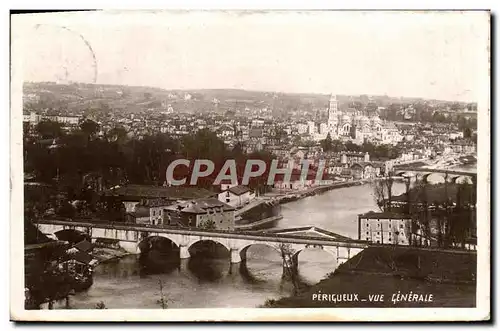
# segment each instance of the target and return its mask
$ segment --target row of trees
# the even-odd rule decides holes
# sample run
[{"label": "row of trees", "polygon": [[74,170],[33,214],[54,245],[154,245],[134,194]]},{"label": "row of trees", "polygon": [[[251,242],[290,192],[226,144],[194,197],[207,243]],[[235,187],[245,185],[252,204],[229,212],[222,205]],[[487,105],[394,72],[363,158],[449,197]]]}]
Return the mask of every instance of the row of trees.
[{"label": "row of trees", "polygon": [[[390,103],[380,114],[381,118],[392,121],[403,121],[408,119],[407,115],[410,115],[410,121],[433,123],[454,123],[461,122],[468,123],[471,127],[477,125],[475,119],[468,119],[462,114],[457,112],[463,108],[459,103],[453,103],[449,104],[450,111],[453,112],[446,115],[441,111],[435,109],[437,107],[432,107],[425,103],[404,104],[394,103]],[[470,111],[477,111],[477,104],[468,104],[466,108]],[[442,105],[444,108],[446,105]]]},{"label": "row of trees", "polygon": [[[243,172],[246,160],[250,158],[271,161],[273,156],[266,151],[247,154],[243,149],[242,144],[238,144],[232,149],[227,148],[223,141],[213,132],[206,129],[201,130],[194,134],[184,136],[180,139],[174,138],[166,134],[158,134],[147,136],[140,140],[136,139],[128,139],[123,127],[110,130],[104,137],[96,137],[99,127],[97,123],[90,121],[86,121],[81,124],[79,129],[67,134],[62,131],[58,123],[46,121],[38,124],[37,131],[42,139],[57,138],[57,144],[53,146],[45,146],[27,138],[24,145],[25,159],[25,172],[34,172],[38,180],[48,182],[57,177],[61,180],[73,177],[91,177],[98,174],[103,186],[107,187],[127,182],[142,184],[162,184],[165,180],[165,171],[168,165],[174,160],[180,158],[191,160],[198,159],[209,159],[215,163],[216,169],[220,169],[226,160],[231,159],[236,160],[239,174]],[[209,178],[207,182],[213,183]]]},{"label": "row of trees", "polygon": [[[247,159],[260,159],[269,165],[274,156],[266,151],[246,153],[240,143],[229,149],[215,133],[205,129],[178,139],[165,134],[146,135],[142,140],[128,138],[125,131],[121,128],[112,129],[103,136],[98,136],[99,128],[97,123],[90,121],[83,121],[79,128],[69,133],[64,132],[56,122],[41,122],[36,128],[39,139],[26,137],[24,147],[24,172],[34,174],[36,181],[55,185],[57,193],[64,192],[69,200],[84,200],[92,211],[100,210],[110,212],[105,216],[111,219],[122,217],[123,211],[118,210],[118,204],[109,199],[104,200],[98,195],[102,191],[113,186],[128,184],[163,185],[166,180],[166,169],[171,162],[179,158],[191,160],[190,167],[176,167],[174,178],[190,178],[195,159],[208,159],[215,163],[215,169],[212,175],[200,178],[197,182],[197,186],[212,190],[217,175],[227,159],[235,159],[238,178],[242,179]],[[47,206],[48,194],[36,191],[27,195],[27,200],[30,207],[29,216],[36,218]],[[249,185],[253,189],[262,192],[268,188],[265,184],[270,166],[261,177],[251,179]],[[52,207],[59,210],[63,216],[71,217],[75,209],[66,202]],[[49,142],[45,145],[41,143],[39,138],[54,138],[56,143]],[[89,209],[84,206],[80,209]]]},{"label": "row of trees", "polygon": [[422,240],[428,240],[439,247],[446,248],[456,246],[464,248],[467,240],[475,236],[476,226],[475,210],[476,206],[475,183],[471,184],[464,181],[459,183],[448,183],[446,178],[445,183],[435,184],[430,184],[423,180],[417,180],[411,190],[409,180],[407,184],[407,189],[403,200],[399,199],[396,205],[392,190],[394,179],[391,175],[373,184],[373,192],[374,198],[381,211],[408,215],[412,220],[411,233],[417,233],[419,229],[422,238],[412,243],[413,245],[422,244]]},{"label": "row of trees", "polygon": [[345,142],[345,143],[339,140],[332,140],[332,139],[329,133],[326,138],[319,142],[324,152],[330,152],[337,152],[336,153],[344,151],[356,152],[369,153],[373,159],[388,159],[397,158],[401,153],[401,149],[397,146],[388,145],[384,144],[380,145],[376,145],[370,142],[366,141],[361,145],[358,145],[350,141]]}]

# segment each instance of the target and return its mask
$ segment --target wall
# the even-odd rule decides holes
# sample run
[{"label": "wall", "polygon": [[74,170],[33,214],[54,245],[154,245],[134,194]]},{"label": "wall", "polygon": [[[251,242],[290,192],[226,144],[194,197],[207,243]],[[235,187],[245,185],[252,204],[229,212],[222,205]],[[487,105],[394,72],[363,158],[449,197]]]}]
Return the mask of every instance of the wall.
[{"label": "wall", "polygon": [[411,221],[410,219],[370,218],[361,217],[359,224],[358,239],[380,244],[387,244],[408,245],[409,243],[407,230],[409,227]]},{"label": "wall", "polygon": [[140,202],[138,201],[123,201],[124,207],[125,205],[126,212],[134,212],[137,204]]},{"label": "wall", "polygon": [[164,223],[165,214],[164,216],[165,211],[163,210],[165,206],[156,206],[154,207],[150,207],[150,218],[151,224],[156,225],[163,225]]},{"label": "wall", "polygon": [[242,206],[241,197],[237,195],[236,195],[229,191],[227,191],[219,193],[218,198],[219,201],[223,202],[232,206],[233,207],[237,208],[241,206]]},{"label": "wall", "polygon": [[234,211],[224,211],[222,212],[218,212],[199,215],[198,214],[196,226],[199,227],[202,222],[213,221],[216,229],[225,230],[230,230],[234,229]]},{"label": "wall", "polygon": [[[118,229],[107,229],[94,227],[91,231],[93,241],[99,238],[105,238],[118,240],[120,247],[131,253],[139,253],[139,243],[149,237],[156,236],[164,237],[169,239],[181,248],[182,258],[188,258],[190,246],[201,240],[209,240],[217,242],[226,247],[231,253],[231,262],[237,263],[245,258],[244,254],[247,248],[255,244],[264,244],[274,248],[279,251],[281,243],[273,241],[272,238],[260,240],[241,238],[233,238],[228,234],[205,235],[198,233],[189,234],[157,232],[153,229],[145,231]],[[335,268],[353,257],[363,250],[365,247],[347,247],[348,244],[331,242],[331,246],[323,244],[318,246],[333,255],[336,261]],[[308,247],[317,245],[315,243],[307,243],[316,238],[312,238],[299,242],[292,242],[286,244],[290,249],[293,254],[297,254],[302,250]],[[39,227],[43,233],[54,233],[65,228],[70,228],[70,226],[54,224],[40,224]],[[75,228],[85,232],[90,228],[81,226]],[[298,238],[292,240],[303,240]]]}]

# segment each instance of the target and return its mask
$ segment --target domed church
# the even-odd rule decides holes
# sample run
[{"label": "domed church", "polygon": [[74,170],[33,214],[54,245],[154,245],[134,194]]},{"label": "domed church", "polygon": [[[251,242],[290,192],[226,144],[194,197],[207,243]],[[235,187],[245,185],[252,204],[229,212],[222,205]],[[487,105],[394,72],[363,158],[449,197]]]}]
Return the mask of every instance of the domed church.
[{"label": "domed church", "polygon": [[338,103],[336,96],[332,94],[329,101],[328,112],[327,130],[332,139],[351,140],[360,144],[366,140],[373,141],[379,141],[383,143],[392,143],[397,142],[400,138],[399,133],[393,124],[386,123],[380,119],[378,113],[372,114],[369,118],[367,113],[352,108],[342,111],[339,110]]}]

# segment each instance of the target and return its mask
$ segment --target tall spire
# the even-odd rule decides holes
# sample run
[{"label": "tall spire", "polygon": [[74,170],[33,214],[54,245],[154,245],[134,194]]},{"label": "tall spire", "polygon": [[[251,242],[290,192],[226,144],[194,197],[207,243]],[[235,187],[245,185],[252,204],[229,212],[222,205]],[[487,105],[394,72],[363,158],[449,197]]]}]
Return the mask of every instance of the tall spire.
[{"label": "tall spire", "polygon": [[336,96],[337,95],[331,94],[329,102],[329,113],[337,113],[338,109],[338,102]]},{"label": "tall spire", "polygon": [[336,96],[333,94],[331,94],[330,97],[328,109],[328,124],[330,125],[334,125],[337,120],[338,114],[338,104]]}]

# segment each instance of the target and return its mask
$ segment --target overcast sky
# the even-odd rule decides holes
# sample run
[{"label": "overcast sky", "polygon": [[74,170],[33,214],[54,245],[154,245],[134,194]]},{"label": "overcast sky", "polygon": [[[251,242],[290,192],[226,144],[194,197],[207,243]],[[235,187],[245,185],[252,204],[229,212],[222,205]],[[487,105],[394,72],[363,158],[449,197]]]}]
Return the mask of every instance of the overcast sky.
[{"label": "overcast sky", "polygon": [[[13,20],[13,38],[23,38],[24,77],[26,81],[49,81],[64,80],[113,84],[152,86],[170,89],[237,88],[253,90],[347,94],[367,94],[475,101],[483,83],[481,73],[487,61],[488,31],[488,16],[480,12],[458,13],[346,12],[262,13],[244,14],[216,12],[176,13],[130,13],[48,14],[22,17],[19,21]],[[94,78],[94,67],[98,73]]]}]

